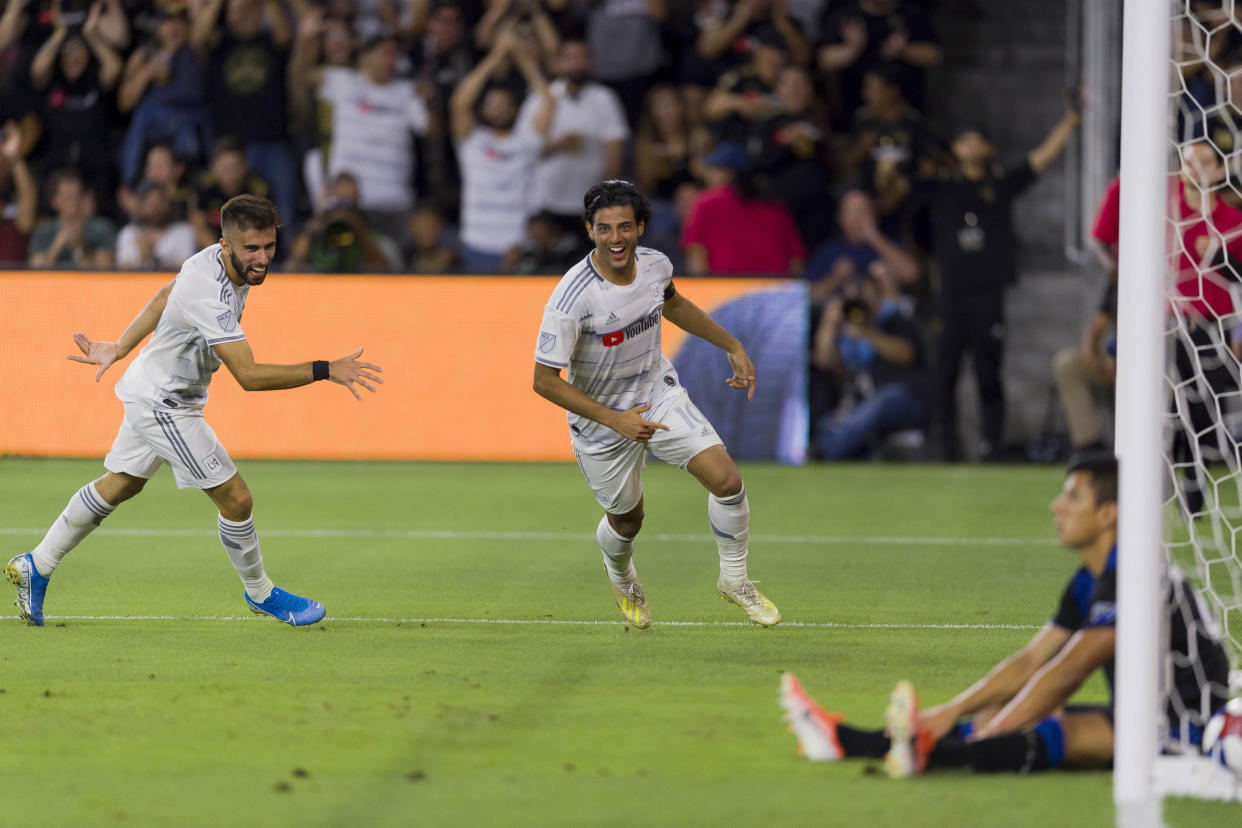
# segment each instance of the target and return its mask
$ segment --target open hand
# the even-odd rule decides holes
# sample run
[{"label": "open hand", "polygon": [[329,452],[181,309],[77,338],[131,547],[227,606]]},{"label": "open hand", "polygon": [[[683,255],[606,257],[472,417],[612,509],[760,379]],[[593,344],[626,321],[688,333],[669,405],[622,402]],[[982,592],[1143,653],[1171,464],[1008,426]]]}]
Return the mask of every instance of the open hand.
[{"label": "open hand", "polygon": [[82,355],[67,355],[67,359],[87,364],[100,365],[94,380],[98,383],[104,372],[119,358],[115,342],[102,342],[93,340],[82,332],[76,332],[73,337],[75,343],[81,351]]},{"label": "open hand", "polygon": [[360,402],[362,398],[354,386],[358,385],[373,393],[377,390],[374,384],[382,384],[384,380],[375,374],[382,373],[383,369],[376,365],[358,360],[363,352],[363,348],[359,348],[355,353],[329,362],[329,381],[345,386]]}]

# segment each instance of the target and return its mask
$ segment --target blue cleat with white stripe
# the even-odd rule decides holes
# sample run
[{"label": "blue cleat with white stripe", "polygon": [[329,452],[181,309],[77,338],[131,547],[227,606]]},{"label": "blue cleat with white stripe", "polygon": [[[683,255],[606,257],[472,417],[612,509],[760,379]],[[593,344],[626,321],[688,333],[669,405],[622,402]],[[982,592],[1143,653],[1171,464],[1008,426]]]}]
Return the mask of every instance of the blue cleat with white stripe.
[{"label": "blue cleat with white stripe", "polygon": [[31,553],[27,553],[13,557],[5,567],[5,574],[9,581],[17,587],[17,598],[15,603],[25,624],[32,626],[44,626],[43,605],[49,578],[42,576],[36,568]]},{"label": "blue cleat with white stripe", "polygon": [[244,592],[244,597],[252,612],[270,616],[292,626],[303,626],[313,624],[323,619],[326,613],[325,608],[318,602],[292,594],[278,588],[273,588],[268,598],[262,603],[255,602]]}]

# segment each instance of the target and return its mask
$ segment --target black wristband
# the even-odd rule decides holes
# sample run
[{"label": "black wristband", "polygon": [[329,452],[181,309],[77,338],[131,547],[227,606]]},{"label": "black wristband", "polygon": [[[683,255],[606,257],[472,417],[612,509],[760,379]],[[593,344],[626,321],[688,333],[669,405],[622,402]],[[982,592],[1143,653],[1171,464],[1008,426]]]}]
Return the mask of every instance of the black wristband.
[{"label": "black wristband", "polygon": [[317,360],[312,362],[313,377],[313,381],[329,380],[329,362],[325,360]]}]

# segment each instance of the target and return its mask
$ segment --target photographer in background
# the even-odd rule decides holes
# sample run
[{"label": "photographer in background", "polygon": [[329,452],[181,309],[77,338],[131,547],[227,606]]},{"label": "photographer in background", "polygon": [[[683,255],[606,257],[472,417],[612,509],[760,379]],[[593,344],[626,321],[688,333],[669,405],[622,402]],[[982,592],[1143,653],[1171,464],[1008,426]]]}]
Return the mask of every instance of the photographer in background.
[{"label": "photographer in background", "polygon": [[915,323],[902,313],[895,284],[878,268],[848,284],[844,292],[828,300],[813,338],[812,357],[814,367],[836,377],[839,389],[837,406],[814,422],[814,444],[818,458],[832,460],[858,459],[880,439],[895,431],[925,427],[928,422],[928,382],[924,350]]},{"label": "photographer in background", "polygon": [[392,271],[400,268],[400,263],[385,253],[385,246],[396,251],[396,244],[369,227],[359,207],[359,185],[357,179],[349,172],[341,172],[333,179],[323,208],[306,226],[301,234],[295,239],[289,265],[290,269],[308,269],[316,272],[347,273]]}]

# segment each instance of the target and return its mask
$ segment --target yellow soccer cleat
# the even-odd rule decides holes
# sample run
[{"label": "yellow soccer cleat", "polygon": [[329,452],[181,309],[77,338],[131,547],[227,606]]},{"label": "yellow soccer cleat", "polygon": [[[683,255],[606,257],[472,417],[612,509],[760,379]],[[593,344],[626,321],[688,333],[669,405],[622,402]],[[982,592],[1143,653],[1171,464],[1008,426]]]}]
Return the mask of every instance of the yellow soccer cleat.
[{"label": "yellow soccer cleat", "polygon": [[644,592],[640,583],[636,580],[630,583],[622,586],[612,583],[613,592],[618,608],[627,622],[639,629],[648,629],[652,622],[650,612]]},{"label": "yellow soccer cleat", "polygon": [[727,580],[722,576],[718,581],[717,587],[720,598],[733,603],[742,608],[753,622],[764,627],[768,627],[778,624],[781,619],[780,611],[770,600],[760,593],[749,579]]}]

